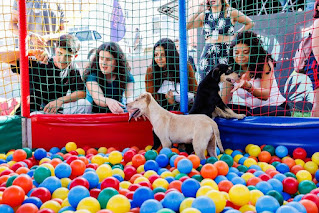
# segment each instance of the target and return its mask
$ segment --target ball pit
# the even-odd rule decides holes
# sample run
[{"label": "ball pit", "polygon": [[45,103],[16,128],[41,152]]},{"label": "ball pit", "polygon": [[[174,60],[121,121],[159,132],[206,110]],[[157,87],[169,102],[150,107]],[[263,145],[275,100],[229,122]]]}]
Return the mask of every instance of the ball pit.
[{"label": "ball pit", "polygon": [[245,147],[245,151],[227,149],[224,154],[219,154],[218,158],[209,157],[205,160],[200,160],[195,154],[189,155],[181,150],[165,148],[158,151],[152,150],[149,146],[142,150],[136,147],[127,148],[121,151],[111,147],[101,147],[97,149],[89,147],[78,147],[75,142],[69,142],[62,148],[54,147],[48,152],[41,148],[33,150],[27,148],[12,150],[5,154],[0,154],[1,163],[0,168],[0,212],[50,212],[77,212],[120,213],[124,212],[159,213],[179,212],[183,213],[210,212],[276,212],[280,213],[291,212],[318,212],[319,206],[319,191],[317,187],[319,179],[319,153],[315,153],[311,156],[307,156],[307,152],[302,148],[297,148],[290,154],[285,146],[274,147],[270,145],[260,146],[250,144]]}]

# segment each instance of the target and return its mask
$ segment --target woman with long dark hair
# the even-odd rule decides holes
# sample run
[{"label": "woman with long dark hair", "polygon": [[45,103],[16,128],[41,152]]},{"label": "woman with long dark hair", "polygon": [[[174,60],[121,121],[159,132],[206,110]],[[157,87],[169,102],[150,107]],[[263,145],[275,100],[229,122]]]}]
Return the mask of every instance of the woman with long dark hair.
[{"label": "woman with long dark hair", "polygon": [[[180,110],[179,99],[179,85],[180,81],[179,66],[179,54],[174,43],[171,39],[165,38],[160,40],[154,45],[153,50],[153,55],[152,64],[147,68],[147,72],[145,78],[145,85],[146,91],[151,93],[157,102],[164,108],[168,110]],[[195,78],[195,74],[191,65],[188,63],[188,77],[189,75],[188,84],[188,94],[190,103],[197,90],[197,82]],[[166,91],[168,87],[170,90]]]},{"label": "woman with long dark hair", "polygon": [[272,57],[263,47],[262,42],[254,32],[247,31],[238,34],[235,40],[232,42],[230,50],[230,59],[229,64],[233,66],[234,70],[239,73],[240,78],[239,78],[238,82],[224,83],[222,94],[223,101],[227,104],[231,102],[235,97],[239,100],[243,100],[243,105],[239,105],[236,103],[229,104],[229,107],[233,109],[237,113],[256,116],[290,116],[291,114],[285,98],[281,94],[278,87],[274,72],[275,63]]},{"label": "woman with long dark hair", "polygon": [[189,19],[187,25],[187,30],[195,28],[203,27],[203,33],[205,37],[205,45],[201,55],[198,68],[201,79],[203,79],[206,75],[215,65],[220,64],[228,64],[229,49],[229,45],[235,36],[234,27],[236,22],[240,23],[244,25],[243,27],[239,29],[237,33],[247,30],[251,29],[254,25],[253,21],[248,17],[241,12],[236,9],[229,6],[226,0],[203,0],[198,7],[197,12],[193,13]]},{"label": "woman with long dark hair", "polygon": [[132,100],[134,78],[130,73],[130,67],[126,59],[124,54],[119,45],[113,42],[106,42],[101,45],[96,51],[96,53],[85,72],[84,75],[85,80],[88,91],[87,98],[88,100],[93,102],[92,113],[105,113],[110,111],[117,114],[124,112],[124,105],[122,104],[123,94],[125,93],[127,100]]}]

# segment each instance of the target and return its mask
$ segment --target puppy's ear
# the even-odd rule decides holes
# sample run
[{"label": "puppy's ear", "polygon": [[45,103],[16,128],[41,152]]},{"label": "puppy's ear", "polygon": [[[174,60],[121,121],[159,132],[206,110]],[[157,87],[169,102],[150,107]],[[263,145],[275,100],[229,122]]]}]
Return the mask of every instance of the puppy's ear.
[{"label": "puppy's ear", "polygon": [[217,81],[220,81],[220,69],[217,67],[215,67],[211,74],[213,79]]},{"label": "puppy's ear", "polygon": [[147,93],[146,96],[146,101],[147,105],[149,105],[151,101],[151,97],[152,98],[150,93]]}]

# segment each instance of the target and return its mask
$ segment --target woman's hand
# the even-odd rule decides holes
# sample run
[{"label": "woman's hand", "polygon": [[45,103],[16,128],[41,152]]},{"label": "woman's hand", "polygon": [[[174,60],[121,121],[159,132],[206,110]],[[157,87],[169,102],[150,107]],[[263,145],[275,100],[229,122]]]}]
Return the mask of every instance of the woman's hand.
[{"label": "woman's hand", "polygon": [[235,92],[236,91],[240,88],[244,88],[245,89],[252,86],[250,82],[249,84],[248,80],[247,82],[248,72],[247,72],[243,74],[237,83],[231,91],[231,93]]},{"label": "woman's hand", "polygon": [[169,104],[172,105],[175,103],[174,96],[173,92],[170,90],[166,93],[168,94],[165,94],[165,96]]},{"label": "woman's hand", "polygon": [[124,110],[125,109],[121,108],[125,106],[119,102],[115,100],[110,98],[106,98],[106,103],[108,107],[112,113],[117,114],[124,113]]}]

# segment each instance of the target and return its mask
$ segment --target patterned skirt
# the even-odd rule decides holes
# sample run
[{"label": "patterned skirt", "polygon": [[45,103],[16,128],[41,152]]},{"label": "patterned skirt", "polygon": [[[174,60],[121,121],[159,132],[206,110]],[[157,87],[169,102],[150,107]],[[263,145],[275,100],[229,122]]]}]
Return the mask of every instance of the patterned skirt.
[{"label": "patterned skirt", "polygon": [[204,79],[206,75],[215,65],[220,64],[228,64],[228,60],[229,52],[230,47],[228,43],[215,43],[213,44],[206,44],[203,49],[200,59],[198,68],[200,77],[201,78],[200,80]]}]

